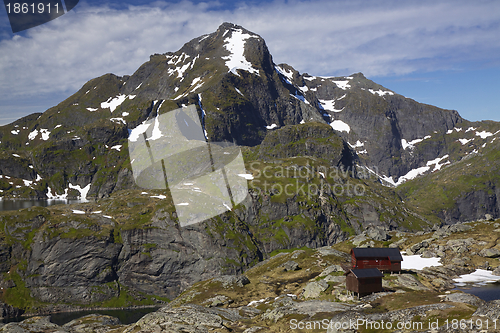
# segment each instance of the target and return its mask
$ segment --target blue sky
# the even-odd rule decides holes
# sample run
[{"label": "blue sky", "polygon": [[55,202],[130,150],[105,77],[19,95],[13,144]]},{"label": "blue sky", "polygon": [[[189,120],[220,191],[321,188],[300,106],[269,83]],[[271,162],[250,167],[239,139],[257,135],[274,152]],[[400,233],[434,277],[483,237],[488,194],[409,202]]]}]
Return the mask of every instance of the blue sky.
[{"label": "blue sky", "polygon": [[109,72],[119,75],[131,74],[153,54],[175,51],[192,38],[215,31],[221,23],[227,21],[241,25],[264,37],[276,64],[287,63],[302,73],[325,76],[339,76],[362,72],[369,78],[396,92],[421,102],[459,111],[464,118],[471,120],[500,120],[499,94],[500,52],[500,1],[421,0],[417,1],[384,0],[374,1],[355,0],[345,1],[312,0],[308,1],[152,1],[144,0],[108,1],[80,0],[79,4],[69,13],[48,23],[18,34],[12,34],[4,7],[0,7],[0,125],[11,122],[20,117],[35,112],[42,112],[73,94],[88,80]]}]

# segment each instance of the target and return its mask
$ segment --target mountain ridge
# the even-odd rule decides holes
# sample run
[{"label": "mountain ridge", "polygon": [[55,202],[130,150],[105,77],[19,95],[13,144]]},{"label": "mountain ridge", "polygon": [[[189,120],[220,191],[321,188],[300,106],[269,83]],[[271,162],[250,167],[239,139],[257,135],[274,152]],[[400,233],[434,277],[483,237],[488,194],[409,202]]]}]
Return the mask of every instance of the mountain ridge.
[{"label": "mountain ridge", "polygon": [[[29,208],[0,214],[0,248],[4,262],[0,269],[0,284],[8,290],[3,299],[7,304],[26,309],[52,308],[59,303],[87,306],[107,304],[158,304],[175,297],[184,289],[198,281],[223,274],[238,274],[277,251],[293,248],[330,246],[369,230],[384,239],[389,231],[426,231],[462,221],[500,216],[500,181],[490,172],[498,170],[497,148],[500,141],[500,124],[495,122],[468,123],[456,112],[418,103],[373,82],[360,73],[339,77],[322,77],[302,74],[286,64],[275,65],[263,38],[238,26],[226,22],[216,32],[193,39],[177,51],[154,55],[132,75],[120,77],[110,73],[90,80],[79,91],[44,113],[31,115],[0,128],[0,196],[6,199],[29,198],[66,198],[87,197],[90,201],[73,205]],[[209,141],[224,141],[239,144],[244,158],[249,190],[246,199],[231,210],[196,225],[181,227],[169,190],[141,189],[135,184],[128,152],[128,139],[131,131],[147,121],[188,104],[195,106]],[[476,205],[467,205],[471,198],[478,201]],[[403,177],[407,182],[396,187]]]},{"label": "mountain ridge", "polygon": [[[96,198],[106,196],[116,190],[134,187],[126,152],[128,132],[148,119],[186,104],[196,104],[200,116],[205,111],[204,126],[210,141],[227,141],[246,146],[260,145],[268,134],[280,127],[313,121],[330,125],[347,145],[344,156],[351,155],[347,164],[371,170],[388,186],[398,185],[418,175],[440,170],[442,164],[453,164],[482,146],[461,143],[472,141],[469,137],[451,141],[447,138],[457,136],[458,130],[477,127],[477,133],[498,134],[497,123],[472,123],[462,119],[457,112],[419,103],[385,88],[368,79],[361,73],[340,77],[323,77],[300,73],[287,64],[275,65],[263,38],[235,24],[223,23],[215,32],[192,39],[177,51],[154,55],[133,74],[121,77],[109,74],[90,80],[75,94],[44,113],[31,115],[0,128],[0,146],[5,152],[11,150],[13,155],[22,152],[16,172],[15,161],[5,162],[0,173],[32,182],[42,177],[45,183],[23,191],[5,185],[2,189],[6,198],[24,197],[45,198],[49,193],[63,195],[66,190],[76,196],[82,194],[72,191],[71,186],[90,187],[87,195]],[[65,166],[63,171],[50,162],[82,158],[84,154],[76,150],[84,150],[91,161],[82,161]],[[118,154],[105,166],[93,161],[102,158],[98,155],[119,146]],[[122,166],[118,174],[107,169],[113,164]]]}]

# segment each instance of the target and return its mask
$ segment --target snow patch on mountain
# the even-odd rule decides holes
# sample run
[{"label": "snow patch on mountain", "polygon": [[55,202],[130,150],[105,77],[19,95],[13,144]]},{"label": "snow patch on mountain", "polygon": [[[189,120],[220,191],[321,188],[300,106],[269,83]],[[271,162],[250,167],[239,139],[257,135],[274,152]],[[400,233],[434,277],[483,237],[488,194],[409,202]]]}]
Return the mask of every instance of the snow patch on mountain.
[{"label": "snow patch on mountain", "polygon": [[126,121],[122,118],[118,117],[116,118],[110,118],[110,121],[117,123],[121,123],[125,125],[126,125]]},{"label": "snow patch on mountain", "polygon": [[453,131],[459,132],[462,131],[462,128],[456,128],[456,127],[453,129],[451,129],[446,132],[446,134],[450,134],[454,132]]},{"label": "snow patch on mountain", "polygon": [[334,130],[342,132],[346,132],[349,133],[350,131],[350,126],[346,123],[341,120],[334,120],[334,121],[330,123],[330,125]]},{"label": "snow patch on mountain", "polygon": [[434,166],[432,172],[440,170],[442,166],[447,165],[452,163],[448,161],[441,164],[441,162],[449,158],[449,155],[444,155],[443,157],[439,157],[433,160],[428,161],[425,166],[413,169],[403,176],[400,177],[396,183],[391,177],[384,176],[380,177],[380,178],[396,187],[402,184],[407,181],[415,178],[418,176],[422,175],[431,170],[431,167]]},{"label": "snow patch on mountain", "polygon": [[266,129],[271,130],[275,128],[280,127],[278,125],[273,123],[272,125],[266,126]]},{"label": "snow patch on mountain", "polygon": [[[82,200],[86,199],[88,193],[90,189],[91,185],[90,183],[84,187],[83,188],[79,185],[72,185],[70,182],[68,185],[69,188],[74,189],[80,192],[80,196],[79,196]],[[67,191],[66,189],[66,193],[67,195]]]},{"label": "snow patch on mountain", "polygon": [[202,80],[202,78],[200,77],[198,77],[194,79],[191,84],[192,87],[189,90],[193,92],[202,87],[205,82],[200,80]]},{"label": "snow patch on mountain", "polygon": [[384,91],[380,89],[376,91],[372,89],[368,89],[369,92],[375,95],[381,96],[388,95],[393,95],[395,94],[391,91]]},{"label": "snow patch on mountain", "polygon": [[198,102],[201,112],[202,117],[201,121],[202,127],[204,133],[205,139],[209,140],[208,139],[208,134],[205,127],[206,115],[206,113],[202,105],[202,95],[200,94],[198,94]]},{"label": "snow patch on mountain", "polygon": [[357,140],[357,141],[354,145],[348,142],[349,146],[354,149],[357,148],[364,147],[364,143],[359,140]]},{"label": "snow patch on mountain", "polygon": [[405,150],[408,148],[413,149],[416,144],[421,142],[424,140],[431,138],[431,136],[425,136],[424,138],[420,139],[416,139],[408,142],[404,139],[401,140],[401,144],[404,150]]},{"label": "snow patch on mountain", "polygon": [[295,94],[295,95],[290,94],[290,96],[291,96],[305,103],[306,104],[310,105],[310,103],[306,100],[304,96],[298,94],[298,90]]},{"label": "snow patch on mountain", "polygon": [[284,80],[287,84],[292,85],[293,76],[293,72],[292,71],[288,71],[284,68],[278,67],[280,66],[275,66],[275,69],[277,72]]},{"label": "snow patch on mountain", "polygon": [[233,29],[230,37],[225,39],[225,48],[230,52],[229,56],[222,57],[222,59],[226,60],[225,65],[228,67],[229,71],[238,76],[240,76],[237,72],[238,69],[244,70],[249,72],[255,74],[259,75],[259,71],[251,66],[253,65],[249,62],[248,62],[244,54],[246,40],[250,38],[258,38],[258,36],[243,33],[242,29]]},{"label": "snow patch on mountain", "polygon": [[102,109],[107,108],[109,108],[112,113],[118,106],[120,106],[127,98],[129,99],[133,99],[137,96],[135,95],[126,95],[120,94],[114,97],[110,97],[107,101],[101,103],[100,105]]},{"label": "snow patch on mountain", "polygon": [[474,139],[467,139],[463,138],[465,139],[460,139],[456,140],[458,141],[463,145],[464,145],[473,140]]},{"label": "snow patch on mountain", "polygon": [[143,123],[134,128],[135,129],[130,130],[129,139],[130,142],[136,142],[142,134],[146,132],[150,126],[152,124],[146,124],[146,121],[143,122]]},{"label": "snow patch on mountain", "polygon": [[428,161],[426,165],[430,167],[430,166],[434,165],[434,169],[431,171],[434,172],[440,170],[442,166],[447,165],[452,163],[449,161],[446,162],[441,164],[442,161],[448,159],[449,157],[449,155],[444,155],[443,157],[439,157],[433,160],[429,161]]},{"label": "snow patch on mountain", "polygon": [[150,141],[159,139],[164,136],[160,129],[160,125],[159,116],[158,114],[155,118],[153,129],[152,133],[150,138],[147,139]]},{"label": "snow patch on mountain", "polygon": [[242,96],[244,97],[243,93],[237,88],[235,87],[236,92]]},{"label": "snow patch on mountain", "polygon": [[335,104],[336,100],[328,100],[318,99],[319,103],[319,105],[318,105],[320,108],[321,109],[334,112],[340,112],[344,110],[344,108],[340,109],[336,109],[335,106]]},{"label": "snow patch on mountain", "polygon": [[477,132],[476,130],[476,135],[482,138],[482,139],[486,139],[487,137],[495,135],[493,133],[484,131],[480,132]]},{"label": "snow patch on mountain", "polygon": [[39,132],[36,128],[35,130],[29,133],[28,135],[28,139],[31,141],[35,139],[38,135],[39,134],[41,134],[41,139],[45,141],[48,140],[51,132],[47,129],[40,129],[40,131]]},{"label": "snow patch on mountain", "polygon": [[[346,90],[351,87],[349,83],[351,82],[347,81],[339,81],[333,80],[331,81],[337,85],[337,87],[338,87],[343,90]],[[352,77],[346,77],[347,80],[349,78],[352,79]]]}]

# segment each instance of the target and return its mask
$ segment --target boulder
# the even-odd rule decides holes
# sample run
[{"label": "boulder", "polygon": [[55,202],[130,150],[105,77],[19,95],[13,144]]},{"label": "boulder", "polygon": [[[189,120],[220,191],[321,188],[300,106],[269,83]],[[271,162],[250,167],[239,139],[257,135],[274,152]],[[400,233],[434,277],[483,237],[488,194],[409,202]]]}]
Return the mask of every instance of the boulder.
[{"label": "boulder", "polygon": [[228,305],[234,302],[233,300],[226,296],[222,295],[218,295],[208,299],[201,304],[206,304],[207,307],[216,307],[226,305]]},{"label": "boulder", "polygon": [[281,265],[284,271],[288,272],[289,271],[295,271],[300,269],[299,264],[294,261],[288,261]]},{"label": "boulder", "polygon": [[367,230],[366,231],[366,236],[376,241],[385,241],[391,238],[391,236],[390,235],[386,233],[386,231],[380,228],[371,228]]},{"label": "boulder", "polygon": [[488,258],[495,258],[500,257],[500,250],[499,250],[495,248],[491,248],[487,249],[482,249],[479,253],[480,256]]},{"label": "boulder", "polygon": [[329,275],[324,278],[324,281],[328,282],[332,282],[336,283],[345,284],[346,280],[346,277],[344,276],[335,276]]},{"label": "boulder", "polygon": [[9,323],[0,328],[0,332],[11,333],[19,333],[42,332],[56,332],[61,333],[70,332],[67,330],[63,330],[60,326],[50,322],[50,317],[46,316],[42,317],[37,316],[26,319],[18,323]]},{"label": "boulder", "polygon": [[91,314],[86,316],[73,320],[64,325],[63,324],[63,329],[73,333],[101,332],[107,332],[111,327],[116,328],[116,326],[121,325],[120,319],[106,315],[95,314]]},{"label": "boulder", "polygon": [[485,301],[474,295],[466,293],[458,292],[454,293],[447,294],[444,298],[444,301],[452,302],[469,304],[479,308],[480,305],[484,305]]},{"label": "boulder", "polygon": [[319,276],[321,277],[326,276],[334,272],[344,272],[343,268],[339,265],[331,265],[324,269],[323,272],[321,272]]},{"label": "boulder", "polygon": [[414,290],[429,290],[428,288],[423,285],[420,281],[418,281],[416,277],[410,274],[398,274],[397,276],[397,280],[394,282],[398,285],[402,287]]},{"label": "boulder", "polygon": [[235,286],[242,287],[250,283],[250,280],[244,275],[235,276],[233,275],[223,275],[213,279],[213,281],[220,282],[222,283],[223,288],[232,288]]},{"label": "boulder", "polygon": [[293,252],[292,251],[291,259],[296,259],[302,254],[306,252],[303,250],[297,250]]},{"label": "boulder", "polygon": [[321,281],[316,281],[308,283],[304,288],[304,290],[303,294],[304,298],[315,298],[319,297],[321,293],[325,291],[328,287],[329,286],[327,282],[323,280],[319,280]]}]

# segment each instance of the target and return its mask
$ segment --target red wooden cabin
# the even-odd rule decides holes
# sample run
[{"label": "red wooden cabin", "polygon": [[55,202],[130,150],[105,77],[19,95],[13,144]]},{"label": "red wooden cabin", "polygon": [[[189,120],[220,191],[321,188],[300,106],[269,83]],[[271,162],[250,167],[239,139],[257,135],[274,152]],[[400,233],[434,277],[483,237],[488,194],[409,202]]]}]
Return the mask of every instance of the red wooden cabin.
[{"label": "red wooden cabin", "polygon": [[376,268],[371,268],[367,269],[351,269],[343,275],[346,275],[346,288],[347,290],[358,294],[358,296],[364,295],[376,292],[379,292],[383,290],[382,284],[382,280],[383,274]]},{"label": "red wooden cabin", "polygon": [[351,259],[352,267],[357,269],[372,268],[377,268],[381,271],[392,272],[401,272],[401,263],[403,259],[398,248],[353,248],[351,251]]}]

